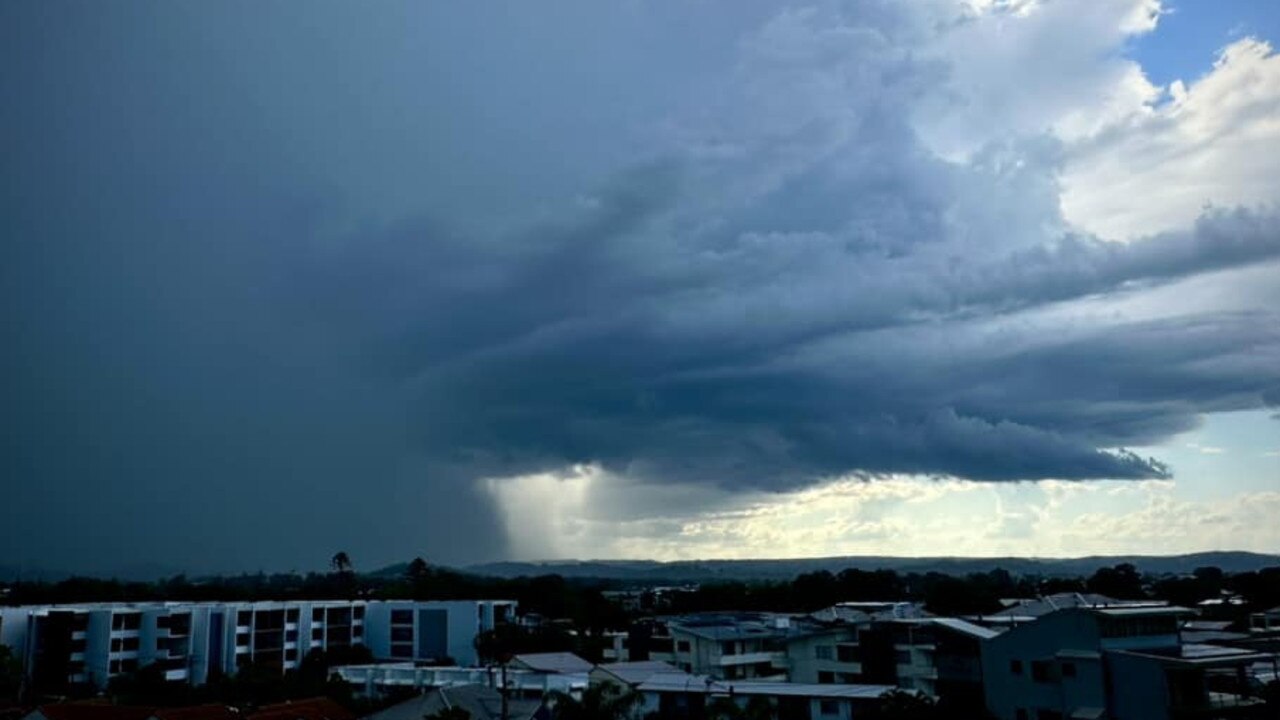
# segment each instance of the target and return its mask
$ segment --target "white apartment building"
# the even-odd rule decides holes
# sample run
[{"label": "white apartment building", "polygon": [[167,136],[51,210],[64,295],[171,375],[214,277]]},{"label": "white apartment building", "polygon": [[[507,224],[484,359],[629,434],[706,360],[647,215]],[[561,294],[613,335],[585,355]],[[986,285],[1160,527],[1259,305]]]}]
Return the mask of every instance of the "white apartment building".
[{"label": "white apartment building", "polygon": [[320,601],[97,603],[60,606],[31,606],[0,608],[0,643],[9,646],[21,658],[29,681],[44,688],[84,683],[104,689],[112,678],[151,665],[159,666],[167,680],[201,684],[218,675],[231,675],[248,664],[278,668],[282,672],[297,668],[308,652],[319,649],[329,653],[356,646],[367,646],[376,659],[438,660],[450,655],[461,662],[474,663],[476,635],[512,618],[514,601],[376,602],[336,600]]},{"label": "white apartment building", "polygon": [[367,608],[367,630],[365,642],[375,658],[402,661],[439,661],[447,658],[462,666],[475,666],[479,661],[475,641],[480,634],[514,620],[517,602],[505,600],[460,600],[456,601],[392,601],[370,602]]}]

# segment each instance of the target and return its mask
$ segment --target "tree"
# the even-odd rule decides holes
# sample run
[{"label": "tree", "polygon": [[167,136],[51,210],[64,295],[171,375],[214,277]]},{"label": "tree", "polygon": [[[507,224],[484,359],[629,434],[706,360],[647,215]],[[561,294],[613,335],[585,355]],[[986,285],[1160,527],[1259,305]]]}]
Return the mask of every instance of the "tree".
[{"label": "tree", "polygon": [[330,564],[334,571],[340,574],[344,574],[352,572],[353,566],[349,556],[345,551],[339,551],[332,556]]},{"label": "tree", "polygon": [[1135,566],[1129,563],[1122,563],[1110,568],[1100,568],[1086,582],[1087,589],[1091,592],[1118,599],[1145,599],[1147,595],[1143,588],[1142,578]]},{"label": "tree", "polygon": [[875,720],[940,720],[941,716],[936,705],[936,701],[927,695],[901,690],[893,690],[880,697],[880,703],[866,716]]},{"label": "tree", "polygon": [[429,566],[423,558],[419,557],[415,557],[408,565],[405,572],[406,579],[415,584],[421,581],[427,577],[429,573]]},{"label": "tree", "polygon": [[0,645],[0,701],[16,701],[21,690],[23,674],[21,662],[13,654],[10,648],[5,645]]},{"label": "tree", "polygon": [[581,699],[577,699],[567,693],[556,691],[549,693],[547,697],[551,720],[632,720],[639,717],[641,704],[643,699],[639,693],[629,688],[624,690],[611,682],[588,687],[582,694]]}]

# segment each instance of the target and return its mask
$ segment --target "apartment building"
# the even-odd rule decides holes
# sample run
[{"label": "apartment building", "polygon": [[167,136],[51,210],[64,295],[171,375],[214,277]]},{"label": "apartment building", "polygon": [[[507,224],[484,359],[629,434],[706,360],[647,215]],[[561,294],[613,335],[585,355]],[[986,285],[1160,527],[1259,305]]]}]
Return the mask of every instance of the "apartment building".
[{"label": "apartment building", "polygon": [[1192,611],[1170,606],[1096,606],[1085,604],[1046,613],[984,641],[982,652],[982,680],[989,712],[1001,720],[1058,720],[1062,718],[1106,718],[1112,720],[1171,720],[1194,717],[1230,717],[1255,711],[1261,702],[1250,696],[1246,680],[1247,668],[1267,656],[1239,649],[1180,644],[1178,630],[1180,620]]},{"label": "apartment building", "polygon": [[976,711],[984,706],[981,659],[984,643],[998,635],[1001,629],[991,629],[957,618],[928,617],[912,619],[893,619],[874,622],[860,630],[858,650],[863,660],[861,682],[892,684],[904,690],[923,693],[937,698],[949,708],[959,711]]},{"label": "apartment building", "polygon": [[297,668],[309,651],[320,650],[330,653],[365,645],[377,659],[438,660],[450,655],[465,663],[475,663],[475,636],[514,615],[514,601],[401,602],[313,601],[198,603],[95,603],[66,606],[29,606],[0,609],[0,642],[12,648],[22,660],[29,680],[37,687],[53,689],[82,684],[105,688],[112,678],[149,666],[157,666],[168,680],[200,685],[219,675],[232,675],[249,664],[274,668],[282,672]]},{"label": "apartment building", "polygon": [[708,613],[668,619],[667,624],[672,641],[672,663],[686,672],[706,675],[718,680],[789,680],[796,683],[829,684],[859,682],[862,670],[858,649],[858,625],[841,621],[821,622],[808,617],[766,613]]},{"label": "apartment building", "polygon": [[375,658],[404,661],[438,661],[449,659],[461,666],[474,666],[480,662],[475,643],[477,636],[498,626],[514,621],[517,605],[516,601],[498,600],[461,600],[457,601],[386,601],[369,603],[367,610],[368,628],[366,643]]},{"label": "apartment building", "polygon": [[785,668],[790,682],[813,684],[848,684],[862,682],[862,665],[858,637],[858,627],[853,625],[818,625],[810,623],[796,622],[797,632],[785,638]]},{"label": "apartment building", "polygon": [[709,676],[720,681],[752,678],[769,679],[785,679],[787,674],[786,647],[785,642],[792,629],[790,616],[762,613],[710,613],[683,616],[669,620],[668,626],[674,648],[674,664],[686,672]]}]

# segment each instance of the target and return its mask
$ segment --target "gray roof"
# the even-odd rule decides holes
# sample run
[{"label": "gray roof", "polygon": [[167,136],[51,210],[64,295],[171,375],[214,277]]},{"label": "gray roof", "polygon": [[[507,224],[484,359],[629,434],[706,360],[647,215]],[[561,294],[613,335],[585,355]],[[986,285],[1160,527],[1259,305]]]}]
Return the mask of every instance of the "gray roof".
[{"label": "gray roof", "polygon": [[1117,606],[1152,605],[1151,601],[1133,601],[1121,600],[1094,593],[1060,593],[1029,600],[1018,601],[989,616],[994,617],[1013,616],[1020,617],[1038,617],[1060,609],[1080,607],[1089,607],[1093,608]]},{"label": "gray roof", "polygon": [[1236,648],[1205,644],[1186,643],[1172,648],[1154,648],[1138,650],[1126,650],[1116,651],[1127,655],[1158,658],[1164,660],[1196,665],[1212,665],[1222,663],[1236,665],[1246,662],[1269,660],[1270,656],[1264,653]]},{"label": "gray roof", "polygon": [[694,675],[682,672],[654,674],[636,688],[642,692],[681,692],[704,693],[713,695],[768,696],[793,696],[823,698],[870,699],[877,698],[894,689],[892,685],[832,684],[814,684],[767,681],[730,681],[716,680],[704,675]]},{"label": "gray roof", "polygon": [[670,632],[686,634],[715,641],[723,641],[745,639],[783,639],[800,637],[847,629],[847,627],[820,623],[811,616],[797,616],[775,613],[745,612],[717,612],[693,614],[668,618],[667,622]]},{"label": "gray roof", "polygon": [[1173,615],[1184,615],[1195,614],[1193,610],[1177,606],[1161,605],[1146,605],[1142,606],[1114,607],[1096,607],[1088,608],[1103,615],[1119,617],[1130,616]]},{"label": "gray roof", "polygon": [[[363,720],[418,720],[451,707],[458,707],[467,711],[473,720],[502,720],[502,698],[498,691],[482,685],[463,685],[431,689],[422,694],[368,716]],[[508,699],[508,715],[511,720],[529,720],[541,706],[541,701],[512,698]]]},{"label": "gray roof", "polygon": [[556,652],[552,653],[542,653],[520,654],[514,656],[513,662],[533,670],[543,672],[569,674],[590,672],[594,665],[588,661],[570,652]]},{"label": "gray roof", "polygon": [[999,635],[1000,631],[978,625],[961,619],[936,617],[928,619],[927,622],[979,639],[989,639]]},{"label": "gray roof", "polygon": [[730,683],[724,683],[728,691],[736,695],[793,696],[826,698],[871,699],[878,698],[896,688],[891,685],[852,684],[815,684],[760,681],[735,681]]},{"label": "gray roof", "polygon": [[676,673],[680,672],[676,667],[668,663],[660,661],[646,661],[623,662],[598,665],[595,670],[601,671],[612,675],[625,684],[634,686],[640,684],[657,673]]}]

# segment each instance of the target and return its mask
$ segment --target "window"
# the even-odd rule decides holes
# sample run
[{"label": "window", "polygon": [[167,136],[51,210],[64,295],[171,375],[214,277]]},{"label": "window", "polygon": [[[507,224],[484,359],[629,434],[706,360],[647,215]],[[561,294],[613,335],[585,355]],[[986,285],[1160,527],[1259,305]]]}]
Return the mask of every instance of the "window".
[{"label": "window", "polygon": [[353,618],[356,620],[363,620],[365,608],[360,605],[358,605],[353,608]]},{"label": "window", "polygon": [[1072,678],[1076,677],[1076,668],[1073,662],[1064,662],[1061,667],[1061,673],[1063,677],[1068,677]]},{"label": "window", "polygon": [[286,642],[296,642],[298,638],[298,630],[287,630],[285,633],[285,638]]},{"label": "window", "polygon": [[121,670],[121,660],[111,660],[109,666],[109,672],[112,674],[118,674]]},{"label": "window", "polygon": [[1046,661],[1032,661],[1031,666],[1031,674],[1034,681],[1040,683],[1049,683],[1053,682],[1050,663]]},{"label": "window", "polygon": [[684,653],[690,652],[690,642],[682,640],[676,642],[676,648],[677,652]]},{"label": "window", "polygon": [[735,655],[735,643],[731,641],[727,641],[722,643],[722,655]]},{"label": "window", "polygon": [[299,621],[300,610],[297,608],[291,608],[286,610],[286,622],[295,623]]},{"label": "window", "polygon": [[844,663],[858,662],[858,646],[846,644],[837,646],[837,661]]},{"label": "window", "polygon": [[311,636],[313,640],[323,640],[324,630],[321,628],[314,628],[311,632]]},{"label": "window", "polygon": [[122,649],[122,640],[119,638],[112,638],[110,645],[110,652],[120,652]]},{"label": "window", "polygon": [[1019,660],[1012,660],[1010,663],[1010,670],[1011,674],[1016,675],[1022,675],[1023,671],[1023,663]]},{"label": "window", "polygon": [[313,622],[322,622],[324,619],[324,609],[320,607],[317,607],[312,609],[312,618]]},{"label": "window", "polygon": [[391,656],[399,658],[408,658],[412,657],[412,645],[408,644],[391,644]]},{"label": "window", "polygon": [[125,659],[120,661],[121,672],[135,672],[138,668],[138,659]]},{"label": "window", "polygon": [[819,707],[820,714],[824,716],[832,716],[839,715],[840,710],[838,701],[833,700],[820,700]]},{"label": "window", "polygon": [[242,610],[237,612],[237,625],[242,626],[248,626],[252,624],[252,611],[248,610]]},{"label": "window", "polygon": [[139,637],[127,637],[123,639],[122,649],[125,651],[137,651],[139,648]]},{"label": "window", "polygon": [[405,610],[392,610],[391,615],[391,624],[396,625],[402,625],[413,624],[412,610],[403,609]]},{"label": "window", "polygon": [[391,628],[391,638],[392,642],[412,642],[414,634],[412,626],[397,626]]},{"label": "window", "polygon": [[818,645],[814,648],[816,660],[832,660],[834,656],[834,647],[829,645]]}]

